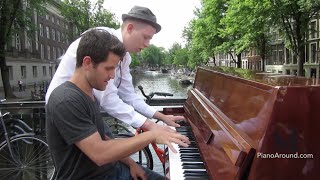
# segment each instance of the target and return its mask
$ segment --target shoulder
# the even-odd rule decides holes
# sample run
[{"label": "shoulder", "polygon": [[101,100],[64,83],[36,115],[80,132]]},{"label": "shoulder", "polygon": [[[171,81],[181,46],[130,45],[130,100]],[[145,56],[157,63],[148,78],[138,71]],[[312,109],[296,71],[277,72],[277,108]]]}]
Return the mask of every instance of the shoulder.
[{"label": "shoulder", "polygon": [[75,102],[84,101],[84,96],[80,89],[78,88],[70,82],[68,81],[66,81],[53,90],[49,98],[48,103],[49,104],[53,104],[57,105],[62,104],[66,104],[63,102]]}]

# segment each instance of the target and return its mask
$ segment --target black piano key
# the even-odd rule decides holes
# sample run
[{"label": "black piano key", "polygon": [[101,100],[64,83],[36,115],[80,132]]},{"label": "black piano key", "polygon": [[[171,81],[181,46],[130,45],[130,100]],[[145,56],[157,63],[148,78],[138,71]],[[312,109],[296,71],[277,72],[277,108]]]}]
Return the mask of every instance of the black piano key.
[{"label": "black piano key", "polygon": [[182,173],[184,174],[184,177],[196,177],[203,176],[207,176],[207,174],[208,173],[199,171],[195,171],[193,172],[186,172]]},{"label": "black piano key", "polygon": [[206,175],[202,175],[198,176],[184,176],[185,178],[183,179],[188,180],[200,179],[203,180],[209,180],[209,177]]},{"label": "black piano key", "polygon": [[180,149],[179,152],[182,153],[195,153],[200,152],[196,149]]},{"label": "black piano key", "polygon": [[188,157],[186,158],[180,158],[182,162],[202,162],[202,159],[200,158],[192,158]]},{"label": "black piano key", "polygon": [[184,165],[183,164],[182,169],[205,169],[205,166],[203,165]]}]

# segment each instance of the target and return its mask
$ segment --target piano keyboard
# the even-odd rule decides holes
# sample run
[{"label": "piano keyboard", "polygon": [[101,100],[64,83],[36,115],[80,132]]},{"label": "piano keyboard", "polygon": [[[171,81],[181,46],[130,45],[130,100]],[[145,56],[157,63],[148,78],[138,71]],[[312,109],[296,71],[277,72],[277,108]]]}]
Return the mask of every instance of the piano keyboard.
[{"label": "piano keyboard", "polygon": [[168,147],[169,162],[169,166],[170,180],[182,180],[203,179],[201,180],[209,179],[203,162],[201,158],[200,153],[197,146],[194,138],[192,134],[190,126],[189,126],[185,123],[180,123],[181,127],[176,128],[177,132],[181,133],[189,138],[191,144],[186,148],[176,144],[173,144],[173,147],[179,152],[175,153],[170,149]]}]

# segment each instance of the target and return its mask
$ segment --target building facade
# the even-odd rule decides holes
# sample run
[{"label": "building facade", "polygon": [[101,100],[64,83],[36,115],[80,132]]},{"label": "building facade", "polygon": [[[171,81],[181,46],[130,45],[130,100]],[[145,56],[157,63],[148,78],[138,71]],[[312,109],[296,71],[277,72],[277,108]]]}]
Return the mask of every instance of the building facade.
[{"label": "building facade", "polygon": [[[298,68],[297,59],[293,58],[293,53],[288,49],[285,46],[284,40],[279,37],[278,33],[274,32],[273,37],[268,46],[268,53],[267,51],[264,64],[266,72],[273,73],[283,74],[288,75],[297,75]],[[305,60],[303,69],[304,69],[303,73],[305,77],[312,78],[320,78],[320,26],[320,20],[319,15],[311,20],[309,26],[309,30],[305,44]],[[251,49],[241,54],[242,68],[246,69],[263,70],[263,63],[260,55],[255,49]],[[220,53],[215,56],[217,66],[227,66],[236,67],[236,63],[231,59],[236,58],[236,54],[232,52],[228,54]]]},{"label": "building facade", "polygon": [[[9,77],[11,86],[18,86],[18,81],[21,80],[26,85],[33,85],[36,83],[41,83],[45,81],[49,82],[54,74],[58,65],[58,60],[65,52],[70,42],[68,34],[72,28],[71,24],[69,22],[65,21],[59,10],[61,7],[60,0],[56,0],[46,5],[46,12],[42,15],[34,13],[32,20],[36,26],[36,31],[31,35],[27,33],[27,29],[13,35],[11,41],[6,46],[6,60],[9,71]],[[0,87],[4,86],[0,77]],[[28,6],[28,4],[24,4],[24,6]]]}]

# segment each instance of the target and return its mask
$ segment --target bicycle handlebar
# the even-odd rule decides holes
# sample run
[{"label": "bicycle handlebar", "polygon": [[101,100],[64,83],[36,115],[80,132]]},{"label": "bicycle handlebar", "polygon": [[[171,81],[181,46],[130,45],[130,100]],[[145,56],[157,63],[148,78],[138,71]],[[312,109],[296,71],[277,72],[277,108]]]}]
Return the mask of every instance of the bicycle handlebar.
[{"label": "bicycle handlebar", "polygon": [[166,96],[164,97],[168,96],[172,96],[174,95],[170,93],[158,92],[153,92],[155,93],[150,93],[152,94],[160,96]]},{"label": "bicycle handlebar", "polygon": [[170,93],[160,92],[153,92],[148,95],[146,95],[144,91],[142,86],[140,84],[138,87],[139,89],[143,95],[145,97],[149,100],[151,100],[154,95],[160,96],[164,96],[164,97],[168,96],[172,96],[174,95]]}]

